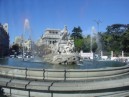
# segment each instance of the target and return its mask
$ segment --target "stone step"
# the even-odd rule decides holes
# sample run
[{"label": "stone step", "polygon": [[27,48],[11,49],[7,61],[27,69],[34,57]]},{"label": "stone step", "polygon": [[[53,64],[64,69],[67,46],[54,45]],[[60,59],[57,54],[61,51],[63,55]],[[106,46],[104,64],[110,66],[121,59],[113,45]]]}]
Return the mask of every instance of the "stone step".
[{"label": "stone step", "polygon": [[5,78],[0,78],[0,85],[1,87],[5,87],[14,89],[18,89],[29,90],[38,91],[57,92],[70,92],[83,91],[87,91],[100,90],[107,89],[116,88],[129,86],[129,78],[119,79],[110,80],[102,81],[86,82],[82,81],[78,82],[71,82],[67,81],[65,82],[59,81],[55,82],[49,81],[50,82],[40,81],[33,81],[17,79]]},{"label": "stone step", "polygon": [[10,96],[10,89],[6,88],[3,88],[5,92],[6,95],[8,95],[8,97],[124,97],[129,96],[129,90],[120,91],[108,92],[93,93],[85,93],[81,92],[71,93],[50,93],[36,92],[32,91],[28,92],[30,91],[19,90],[13,89],[11,90],[12,92]]}]

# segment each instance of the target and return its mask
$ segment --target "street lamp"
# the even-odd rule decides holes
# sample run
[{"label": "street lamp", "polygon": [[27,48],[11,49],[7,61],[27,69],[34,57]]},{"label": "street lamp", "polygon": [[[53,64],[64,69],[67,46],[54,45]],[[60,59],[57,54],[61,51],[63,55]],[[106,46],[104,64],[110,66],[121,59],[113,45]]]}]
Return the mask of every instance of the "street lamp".
[{"label": "street lamp", "polygon": [[102,23],[100,20],[94,20],[94,22],[96,22],[98,29],[98,33],[99,31],[99,24]]},{"label": "street lamp", "polygon": [[99,27],[100,23],[103,23],[99,20],[95,20],[93,21],[97,24],[98,30],[97,28],[98,32],[97,34],[96,32],[96,42],[98,46],[98,49],[97,47],[98,51],[101,51],[102,53],[102,46],[100,40],[99,31]]}]

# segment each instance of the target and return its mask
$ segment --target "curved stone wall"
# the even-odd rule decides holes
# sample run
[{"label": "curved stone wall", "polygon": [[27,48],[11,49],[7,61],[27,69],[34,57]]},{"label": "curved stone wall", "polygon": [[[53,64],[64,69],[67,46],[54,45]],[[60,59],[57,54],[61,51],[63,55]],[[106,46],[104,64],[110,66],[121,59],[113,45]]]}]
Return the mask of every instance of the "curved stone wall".
[{"label": "curved stone wall", "polygon": [[129,96],[129,65],[118,67],[95,69],[85,69],[87,70],[75,69],[62,70],[54,69],[46,69],[24,68],[16,67],[4,66],[0,65],[0,87],[3,87],[5,93],[10,97],[92,97],[96,96],[107,97],[120,97]]},{"label": "curved stone wall", "polygon": [[16,67],[4,66],[0,65],[0,75],[13,77],[24,78],[32,79],[49,80],[80,80],[91,79],[95,79],[103,77],[103,78],[110,77],[118,76],[124,74],[128,73],[129,71],[129,65],[128,65],[121,67],[112,67],[108,68],[94,69],[74,69],[76,70],[72,69],[65,70],[61,69],[62,70],[58,69],[38,69],[26,68]]},{"label": "curved stone wall", "polygon": [[[115,97],[111,95],[115,95],[116,97],[121,97],[121,96],[116,96],[116,95],[120,94],[121,95],[121,92],[125,92],[124,93],[129,95],[129,77],[127,78],[117,79],[113,80],[99,81],[93,82],[95,81],[87,82],[66,82],[68,81],[63,82],[59,81],[61,82],[54,81],[56,82],[50,81],[38,81],[30,80],[32,81],[20,79],[5,78],[1,78],[0,81],[0,86],[4,87],[4,89],[6,93],[6,95],[10,96],[11,95],[18,95],[15,97],[34,97],[60,97],[64,96],[69,97],[87,97],[99,96],[104,97],[104,95],[107,95],[107,97]],[[122,97],[125,97],[123,95]],[[127,90],[125,89],[128,88]],[[16,96],[11,96],[14,97]],[[112,89],[112,93],[111,91]],[[35,92],[35,96],[34,94]],[[46,93],[46,96],[45,95]],[[85,93],[85,96],[84,95]]]}]

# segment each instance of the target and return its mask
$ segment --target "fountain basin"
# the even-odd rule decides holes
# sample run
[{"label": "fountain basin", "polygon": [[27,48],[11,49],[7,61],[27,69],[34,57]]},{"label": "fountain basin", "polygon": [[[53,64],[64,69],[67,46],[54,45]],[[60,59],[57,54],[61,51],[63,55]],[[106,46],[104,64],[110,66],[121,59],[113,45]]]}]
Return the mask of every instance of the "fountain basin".
[{"label": "fountain basin", "polygon": [[124,63],[116,61],[108,61],[110,60],[106,61],[98,61],[92,60],[94,61],[90,60],[84,60],[83,63],[76,64],[70,65],[72,64],[65,65],[67,64],[62,65],[54,64],[47,63],[42,60],[42,58],[37,58],[24,61],[22,59],[14,58],[7,58],[3,59],[0,59],[0,64],[3,65],[18,67],[31,68],[36,68],[51,69],[97,69],[101,68],[114,67],[119,67],[124,66],[127,64],[125,63]]},{"label": "fountain basin", "polygon": [[104,78],[120,76],[127,74],[128,74],[129,70],[129,65],[127,65],[119,67],[111,67],[95,69],[47,69],[41,68],[43,69],[36,68],[38,69],[34,68],[17,67],[8,66],[4,66],[0,65],[0,75],[12,77],[24,78],[33,79],[38,79],[43,80],[41,79],[48,80],[78,80],[95,79]]}]

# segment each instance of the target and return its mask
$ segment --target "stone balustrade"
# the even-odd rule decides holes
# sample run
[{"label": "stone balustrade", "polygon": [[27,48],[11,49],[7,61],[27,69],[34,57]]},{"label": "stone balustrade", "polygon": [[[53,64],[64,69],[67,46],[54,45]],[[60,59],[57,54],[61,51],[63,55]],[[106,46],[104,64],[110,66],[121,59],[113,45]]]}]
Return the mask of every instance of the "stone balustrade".
[{"label": "stone balustrade", "polygon": [[10,97],[92,97],[96,96],[107,97],[121,97],[128,96],[129,94],[129,65],[118,67],[114,67],[95,69],[87,69],[89,70],[83,69],[66,69],[68,70],[60,69],[46,69],[26,68],[16,67],[4,66],[0,65],[0,85],[4,90],[5,94]]},{"label": "stone balustrade", "polygon": [[56,69],[38,69],[26,68],[16,67],[4,66],[0,65],[0,75],[12,77],[25,78],[32,79],[49,80],[80,80],[93,79],[102,78],[118,76],[124,74],[125,74],[129,72],[129,65],[128,65],[121,67],[111,67],[107,68],[93,69],[58,69],[60,70]]},{"label": "stone balustrade", "polygon": [[[4,88],[6,95],[13,97],[47,97],[65,97],[67,94],[67,97],[86,97],[100,96],[104,97],[105,94],[109,94],[108,95],[107,97],[112,97],[110,96],[115,95],[115,93],[119,91],[120,92],[116,95],[121,95],[121,92],[125,92],[126,96],[128,94],[129,96],[129,89],[127,90],[123,90],[123,86],[125,88],[129,88],[129,77],[127,78],[126,78],[111,80],[90,82],[84,82],[86,81],[80,82],[70,82],[64,81],[66,82],[51,81],[45,82],[47,81],[39,81],[20,79],[5,78],[1,78],[0,81],[0,86],[4,87]],[[110,89],[113,89],[118,91],[116,91],[110,92],[109,93]],[[117,90],[118,89],[121,89],[122,91]],[[106,91],[104,90],[108,91],[108,92],[104,92]],[[120,96],[115,96],[118,97]],[[94,92],[95,91],[97,92]],[[72,93],[72,96],[71,95]],[[84,95],[85,93],[85,96]],[[16,96],[13,96],[14,95]]]}]

